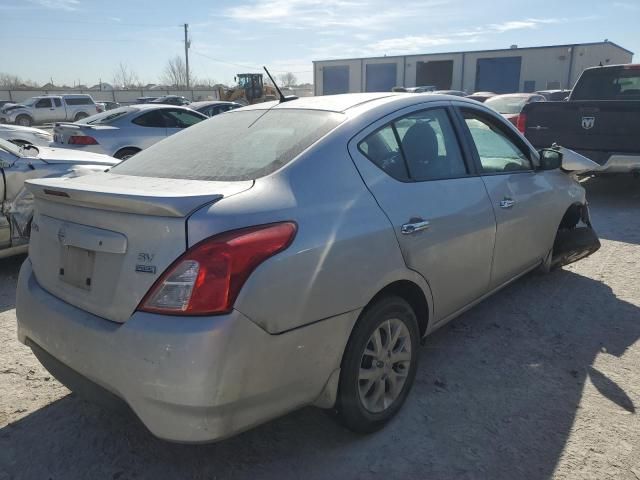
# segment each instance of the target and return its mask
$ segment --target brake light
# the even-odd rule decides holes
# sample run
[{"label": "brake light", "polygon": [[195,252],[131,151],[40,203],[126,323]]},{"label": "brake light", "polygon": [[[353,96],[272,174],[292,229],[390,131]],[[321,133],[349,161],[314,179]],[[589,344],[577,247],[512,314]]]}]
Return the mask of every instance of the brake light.
[{"label": "brake light", "polygon": [[96,145],[98,144],[97,140],[93,137],[85,135],[81,135],[83,136],[71,136],[68,140],[68,144],[75,145]]},{"label": "brake light", "polygon": [[516,121],[516,128],[523,134],[527,133],[526,132],[526,125],[527,117],[525,113],[520,113]]},{"label": "brake light", "polygon": [[138,310],[148,312],[175,315],[204,315],[225,313],[231,310],[243,285],[252,272],[264,261],[287,248],[294,239],[297,229],[296,223],[284,222],[231,231],[214,236],[199,243],[192,247],[174,262],[155,283],[140,303]]}]

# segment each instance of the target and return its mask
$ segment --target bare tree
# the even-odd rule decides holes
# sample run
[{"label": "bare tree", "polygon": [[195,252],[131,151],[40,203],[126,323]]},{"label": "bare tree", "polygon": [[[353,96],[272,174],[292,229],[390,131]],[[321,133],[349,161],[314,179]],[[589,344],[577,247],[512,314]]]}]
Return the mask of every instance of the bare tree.
[{"label": "bare tree", "polygon": [[126,63],[120,62],[118,67],[113,77],[113,82],[114,86],[122,87],[127,88],[135,88],[141,85],[141,83],[136,72],[133,71]]},{"label": "bare tree", "polygon": [[[186,87],[186,66],[184,60],[181,56],[177,55],[176,56],[168,60],[162,77],[161,82],[165,84],[176,88],[181,89]],[[189,76],[190,84],[194,85],[198,82],[193,73],[191,67],[189,70]]]},{"label": "bare tree", "polygon": [[25,86],[28,87],[38,87],[35,83],[29,80],[22,79],[22,78],[16,75],[4,73],[0,72],[0,88],[17,89]]},{"label": "bare tree", "polygon": [[283,86],[289,87],[294,86],[297,82],[297,77],[291,72],[286,72],[288,73],[279,74],[278,79]]}]

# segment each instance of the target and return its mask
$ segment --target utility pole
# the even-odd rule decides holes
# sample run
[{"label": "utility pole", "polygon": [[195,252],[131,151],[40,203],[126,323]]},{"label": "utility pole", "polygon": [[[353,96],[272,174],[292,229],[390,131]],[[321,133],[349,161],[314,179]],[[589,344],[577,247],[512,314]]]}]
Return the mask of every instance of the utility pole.
[{"label": "utility pole", "polygon": [[189,26],[186,22],[184,25],[184,35],[185,53],[186,75],[186,89],[188,90],[190,86],[189,75],[189,61],[188,50],[190,47],[190,41],[188,38],[188,28]]}]

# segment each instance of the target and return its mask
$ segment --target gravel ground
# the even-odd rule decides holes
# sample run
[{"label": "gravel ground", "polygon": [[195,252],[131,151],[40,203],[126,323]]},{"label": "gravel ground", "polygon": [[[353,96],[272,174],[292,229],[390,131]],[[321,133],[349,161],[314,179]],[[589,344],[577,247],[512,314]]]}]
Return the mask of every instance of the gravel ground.
[{"label": "gravel ground", "polygon": [[387,428],[371,436],[358,436],[344,430],[322,411],[308,407],[219,444],[191,446],[169,444],[153,438],[137,420],[127,414],[110,412],[76,398],[50,376],[15,338],[14,287],[21,259],[0,260],[0,479],[53,479],[268,478],[331,478],[538,479],[609,479],[640,480],[640,424],[635,406],[640,399],[640,182],[627,178],[587,180],[593,219],[602,240],[602,249],[587,259],[546,276],[528,275],[435,333],[421,351],[415,386],[403,410]]}]

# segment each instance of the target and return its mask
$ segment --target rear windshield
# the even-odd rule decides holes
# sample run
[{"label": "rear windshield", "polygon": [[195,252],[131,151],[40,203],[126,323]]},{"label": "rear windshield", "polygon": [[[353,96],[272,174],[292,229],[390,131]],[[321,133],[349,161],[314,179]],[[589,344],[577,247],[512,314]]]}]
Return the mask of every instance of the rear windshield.
[{"label": "rear windshield", "polygon": [[76,122],[81,124],[100,125],[107,125],[119,118],[131,112],[135,111],[137,110],[129,107],[124,107],[111,110],[87,117]]},{"label": "rear windshield", "polygon": [[137,176],[206,180],[232,181],[255,179],[269,174],[286,164],[315,142],[339,125],[345,119],[343,114],[324,111],[284,109],[280,110],[238,110],[206,120],[164,140],[139,153],[112,169],[114,173]]},{"label": "rear windshield", "polygon": [[504,114],[516,114],[520,113],[527,100],[528,97],[520,96],[511,96],[509,97],[493,97],[486,100],[485,104],[499,113]]},{"label": "rear windshield", "polygon": [[606,68],[589,70],[585,71],[576,85],[571,96],[571,100],[640,100],[640,68]]}]

